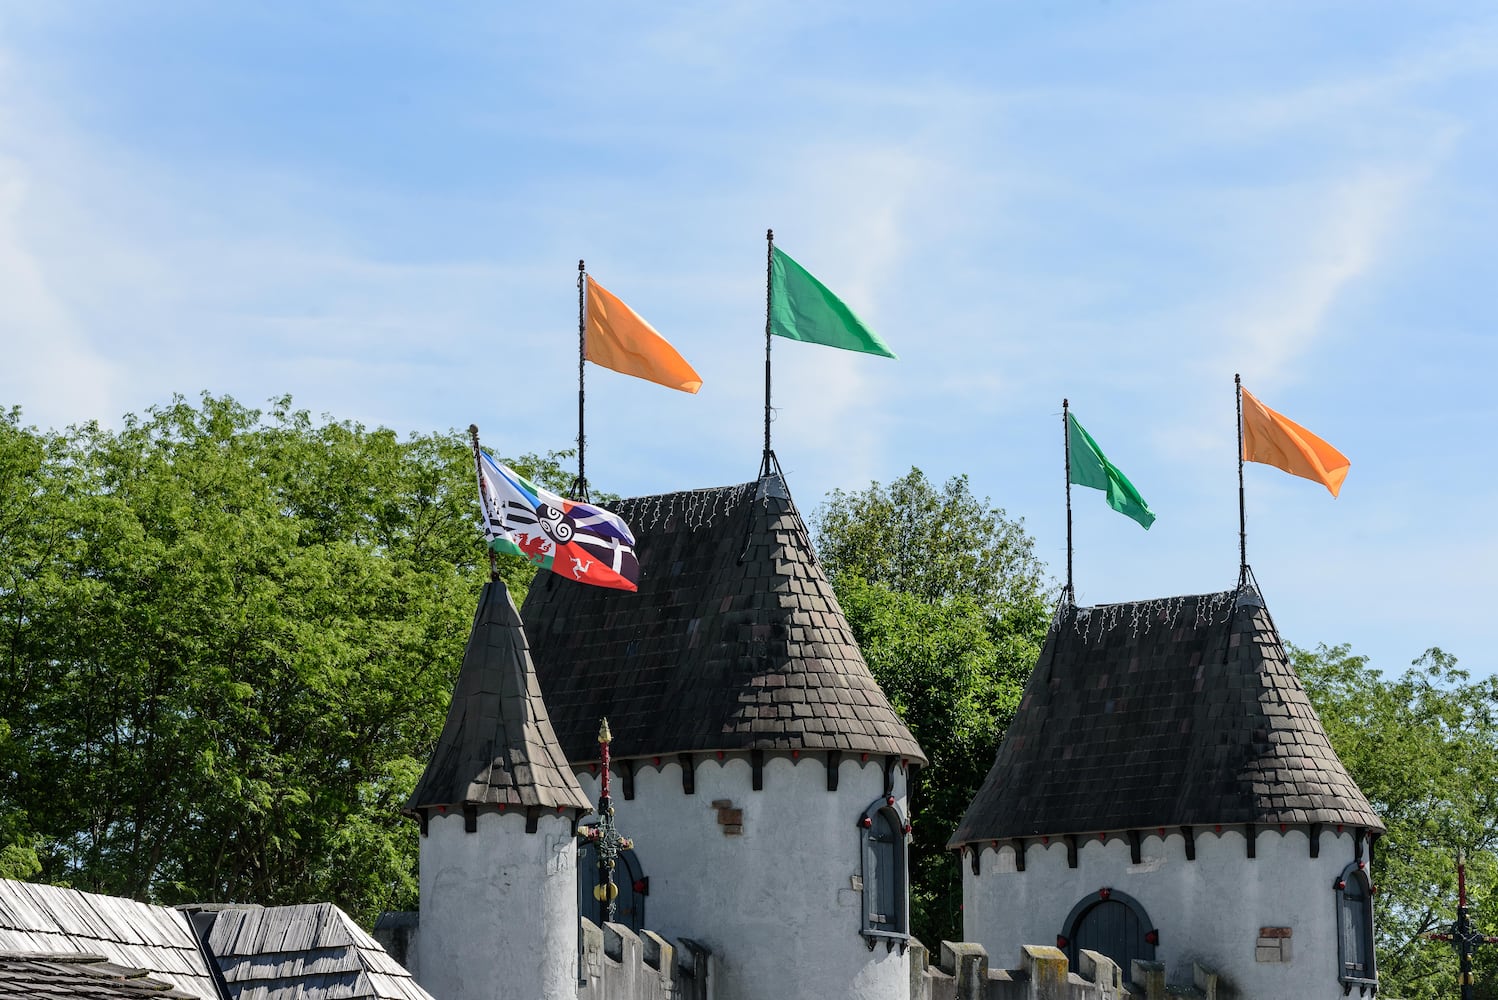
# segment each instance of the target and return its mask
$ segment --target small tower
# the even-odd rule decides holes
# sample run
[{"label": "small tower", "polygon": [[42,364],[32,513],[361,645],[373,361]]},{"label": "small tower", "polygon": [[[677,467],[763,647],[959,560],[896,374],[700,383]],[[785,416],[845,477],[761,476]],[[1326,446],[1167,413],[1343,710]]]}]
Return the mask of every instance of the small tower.
[{"label": "small tower", "polygon": [[1193,961],[1221,973],[1237,997],[1329,999],[1376,989],[1367,857],[1383,825],[1335,755],[1256,589],[1246,585],[1238,591],[1086,608],[1062,607],[989,774],[948,845],[962,852],[965,938],[985,945],[992,955],[1014,954],[1021,945],[1054,942],[1076,961],[1079,948],[1104,952],[1128,972],[1132,959],[1162,962],[1171,981],[1191,983]]},{"label": "small tower", "polygon": [[414,947],[418,980],[438,1000],[494,1000],[516,997],[558,1000],[576,998],[578,927],[575,832],[578,819],[591,808],[560,749],[542,701],[520,618],[502,581],[484,586],[443,732],[405,811],[420,820],[420,924]]},{"label": "small tower", "polygon": [[553,576],[535,581],[524,605],[540,682],[564,749],[590,793],[599,784],[598,718],[610,719],[614,808],[634,841],[640,877],[619,887],[639,894],[628,905],[657,934],[700,941],[718,957],[718,1000],[783,1000],[787,998],[902,1000],[908,997],[907,779],[925,758],[867,668],[780,475],[769,475],[743,485],[622,500],[612,507],[634,528],[641,571],[638,594],[590,588]]}]

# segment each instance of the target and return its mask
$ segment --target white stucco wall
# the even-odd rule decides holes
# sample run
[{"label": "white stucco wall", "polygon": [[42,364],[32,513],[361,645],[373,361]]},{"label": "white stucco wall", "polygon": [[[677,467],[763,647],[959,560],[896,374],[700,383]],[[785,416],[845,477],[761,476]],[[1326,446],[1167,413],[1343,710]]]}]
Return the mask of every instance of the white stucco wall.
[{"label": "white stucco wall", "polygon": [[[878,757],[863,765],[856,756],[841,761],[838,791],[827,791],[825,763],[810,754],[798,762],[776,756],[765,761],[762,791],[754,792],[747,759],[703,760],[696,763],[694,795],[683,794],[681,768],[675,761],[637,765],[634,799],[625,800],[617,775],[612,788],[619,831],[635,841],[637,858],[652,884],[645,911],[645,926],[667,938],[692,937],[711,948],[717,959],[716,1000],[782,1000],[806,996],[825,1000],[906,1000],[909,990],[907,954],[880,944],[872,952],[861,935],[862,895],[852,887],[861,870],[861,842],[857,825],[865,809],[883,793],[883,774]],[[743,811],[743,835],[727,836],[711,803],[724,798]],[[894,792],[901,815],[907,815],[904,773],[896,767]],[[586,794],[596,801],[599,779],[585,770],[578,775]]]},{"label": "white stucco wall", "polygon": [[[1046,847],[1037,839],[1027,841],[1025,872],[1016,872],[1013,847],[982,848],[979,876],[972,875],[970,856],[963,858],[965,939],[985,945],[993,967],[1013,967],[1023,944],[1053,944],[1074,904],[1105,886],[1130,895],[1141,904],[1162,937],[1155,958],[1166,964],[1168,981],[1190,983],[1193,961],[1221,974],[1241,996],[1262,1000],[1333,1000],[1344,996],[1338,978],[1335,880],[1355,857],[1352,832],[1321,831],[1320,858],[1310,859],[1308,833],[1299,829],[1258,831],[1255,859],[1247,858],[1243,831],[1226,828],[1220,835],[1209,828],[1195,831],[1195,861],[1186,861],[1184,837],[1177,832],[1143,837],[1140,865],[1132,865],[1127,840],[1116,835],[1101,844],[1095,835],[1079,842],[1078,868],[1068,868],[1065,841],[1055,837]],[[1291,927],[1291,960],[1283,965],[1255,961],[1260,927]]]},{"label": "white stucco wall", "polygon": [[466,833],[461,813],[431,814],[427,835],[419,839],[420,930],[415,943],[419,984],[439,1000],[576,1000],[578,915],[576,893],[576,843],[569,818],[553,812],[541,815],[536,833],[526,834],[524,810],[511,809],[503,813],[483,812],[478,816],[476,833]]}]

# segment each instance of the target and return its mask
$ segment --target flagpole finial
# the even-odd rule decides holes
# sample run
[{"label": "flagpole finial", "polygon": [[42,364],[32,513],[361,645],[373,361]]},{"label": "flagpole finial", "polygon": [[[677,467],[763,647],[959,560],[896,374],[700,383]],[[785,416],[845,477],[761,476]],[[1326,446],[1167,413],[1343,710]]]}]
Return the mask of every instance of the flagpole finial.
[{"label": "flagpole finial", "polygon": [[468,429],[471,436],[475,439],[477,439],[478,433],[478,428],[476,424],[470,424]]},{"label": "flagpole finial", "polygon": [[585,262],[583,259],[579,259],[578,264],[578,272],[585,272]]},{"label": "flagpole finial", "polygon": [[767,241],[773,242],[774,236],[773,229],[767,229]]}]

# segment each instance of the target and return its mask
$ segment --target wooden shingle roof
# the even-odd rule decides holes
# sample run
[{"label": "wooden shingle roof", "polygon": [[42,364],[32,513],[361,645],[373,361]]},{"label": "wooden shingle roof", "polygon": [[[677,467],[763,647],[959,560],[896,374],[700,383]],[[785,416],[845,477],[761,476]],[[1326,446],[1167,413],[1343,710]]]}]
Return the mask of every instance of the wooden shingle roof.
[{"label": "wooden shingle roof", "polygon": [[1257,591],[1246,590],[1088,608],[1066,607],[1058,615],[991,770],[948,845],[1009,838],[1212,824],[1341,824],[1382,832],[1380,821],[1335,754]]},{"label": "wooden shingle roof", "polygon": [[444,728],[405,810],[408,814],[431,808],[463,805],[592,809],[559,746],[541,696],[520,618],[503,582],[495,581],[484,586]]},{"label": "wooden shingle roof", "polygon": [[199,1000],[223,1000],[210,965],[186,914],[168,908],[68,888],[0,879],[0,952],[15,955],[75,955],[100,956],[117,968],[142,971],[146,976]]},{"label": "wooden shingle roof", "polygon": [[207,941],[236,1000],[432,1000],[409,973],[338,907],[328,903],[291,906],[226,908],[216,913]]},{"label": "wooden shingle roof", "polygon": [[835,750],[899,756],[924,764],[925,756],[869,672],[832,589],[815,558],[807,532],[781,477],[775,475],[742,485],[626,499],[613,507],[634,529],[641,576],[637,594],[590,587],[549,574],[533,583],[523,607],[536,669],[563,750],[575,765],[599,759],[596,736],[601,716],[609,718],[615,757],[642,757],[688,752],[776,749]]},{"label": "wooden shingle roof", "polygon": [[169,983],[152,977],[144,970],[124,967],[111,962],[100,955],[71,953],[59,954],[18,954],[0,953],[0,1000],[144,1000],[189,1000],[193,995],[178,990]]}]

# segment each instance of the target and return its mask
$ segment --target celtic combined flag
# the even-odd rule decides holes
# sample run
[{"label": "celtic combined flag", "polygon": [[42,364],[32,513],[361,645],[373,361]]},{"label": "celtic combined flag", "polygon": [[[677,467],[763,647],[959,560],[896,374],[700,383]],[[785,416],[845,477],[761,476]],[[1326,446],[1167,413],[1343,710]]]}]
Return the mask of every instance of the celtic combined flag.
[{"label": "celtic combined flag", "polygon": [[636,592],[639,568],[634,551],[635,538],[621,517],[590,504],[566,500],[540,488],[483,452],[478,474],[484,517],[483,527],[489,547],[497,552],[522,556],[540,567],[583,583]]}]

